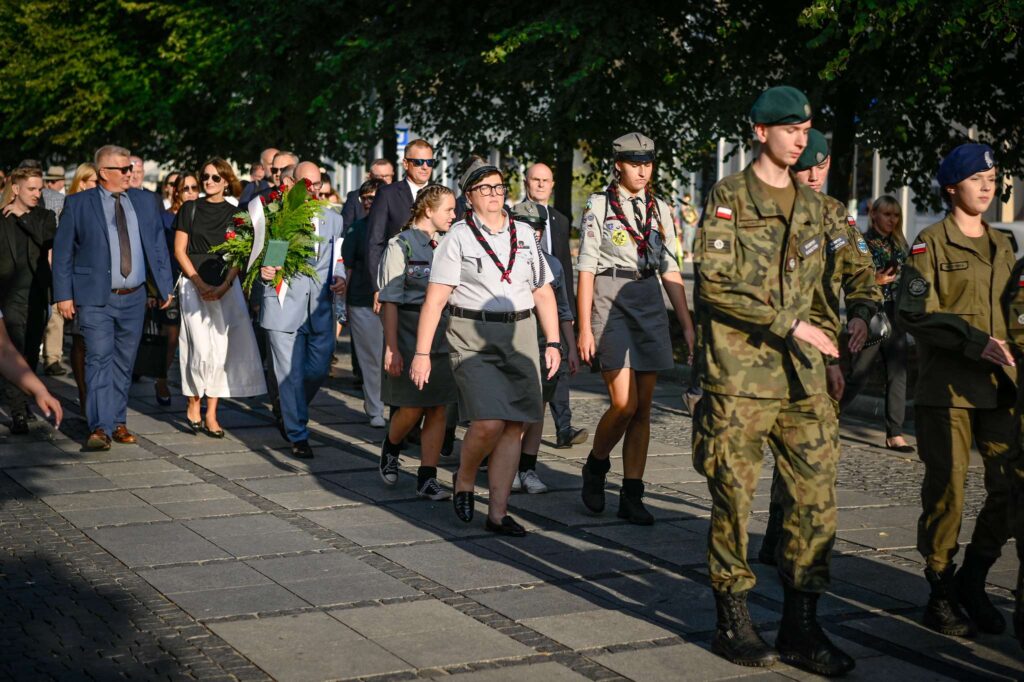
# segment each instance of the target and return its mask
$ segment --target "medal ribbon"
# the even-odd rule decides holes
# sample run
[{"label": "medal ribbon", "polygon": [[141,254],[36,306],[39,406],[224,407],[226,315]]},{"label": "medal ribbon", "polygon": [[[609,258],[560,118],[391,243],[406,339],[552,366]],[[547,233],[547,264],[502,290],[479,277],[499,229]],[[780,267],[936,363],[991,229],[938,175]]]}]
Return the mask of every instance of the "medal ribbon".
[{"label": "medal ribbon", "polygon": [[493,250],[476,224],[472,209],[467,209],[465,219],[467,224],[482,247],[489,256],[501,273],[501,280],[511,284],[511,273],[515,262],[518,244],[516,234],[515,223],[511,216],[503,208],[503,213],[508,217],[509,223],[510,245],[510,254],[507,268],[502,264]]},{"label": "medal ribbon", "polygon": [[616,219],[623,224],[624,228],[637,245],[637,252],[639,257],[644,258],[650,248],[649,240],[651,234],[653,217],[655,210],[655,199],[652,192],[646,192],[647,197],[646,208],[646,218],[642,227],[642,233],[632,226],[626,218],[621,204],[618,197],[618,187],[617,182],[613,181],[606,190],[609,204]]}]

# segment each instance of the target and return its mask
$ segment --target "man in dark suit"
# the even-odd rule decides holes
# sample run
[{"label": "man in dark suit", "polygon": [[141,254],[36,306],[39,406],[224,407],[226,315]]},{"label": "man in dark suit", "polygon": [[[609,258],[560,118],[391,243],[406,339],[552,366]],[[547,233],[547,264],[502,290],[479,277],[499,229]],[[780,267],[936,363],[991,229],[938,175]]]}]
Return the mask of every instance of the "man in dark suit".
[{"label": "man in dark suit", "polygon": [[91,433],[86,443],[87,450],[108,450],[112,439],[119,443],[133,443],[137,440],[126,428],[126,414],[131,374],[141,337],[147,295],[145,286],[148,275],[158,291],[164,308],[170,305],[172,286],[168,249],[157,205],[146,192],[129,188],[132,168],[129,150],[109,144],[96,151],[95,158],[100,186],[68,197],[54,241],[53,258],[54,298],[63,317],[68,320],[76,315],[86,343],[87,417]]},{"label": "man in dark suit", "polygon": [[[360,188],[358,187],[347,194],[341,213],[346,228],[367,215],[360,193]],[[395,177],[395,169],[392,163],[387,159],[382,158],[376,160],[370,165],[366,180],[375,179],[380,180],[386,184],[391,184]]]},{"label": "man in dark suit", "polygon": [[[542,249],[560,262],[565,274],[568,299],[575,319],[576,315],[576,303],[570,242],[571,219],[552,207],[548,207],[548,224],[541,242]],[[584,442],[590,434],[584,429],[575,429],[571,422],[572,416],[569,401],[569,380],[567,375],[563,372],[558,375],[554,397],[550,404],[551,413],[556,427],[556,447],[565,448]],[[552,170],[544,163],[535,163],[528,168],[525,175],[525,181],[527,198],[546,207],[553,191],[554,180]]]},{"label": "man in dark suit", "polygon": [[368,215],[367,236],[367,255],[366,262],[376,291],[376,274],[388,241],[402,230],[410,220],[413,201],[420,190],[429,183],[432,171],[436,163],[432,147],[425,139],[415,139],[405,149],[403,163],[405,178],[401,181],[384,186],[379,189]]},{"label": "man in dark suit", "polygon": [[[50,298],[51,273],[47,257],[51,248],[56,226],[54,213],[40,205],[43,183],[43,173],[37,168],[18,168],[10,177],[12,201],[3,208],[0,222],[0,307],[4,315],[11,341],[34,372],[37,366]],[[7,407],[12,419],[11,432],[15,434],[28,433],[29,412],[25,394],[13,384],[0,382],[4,384]]]}]

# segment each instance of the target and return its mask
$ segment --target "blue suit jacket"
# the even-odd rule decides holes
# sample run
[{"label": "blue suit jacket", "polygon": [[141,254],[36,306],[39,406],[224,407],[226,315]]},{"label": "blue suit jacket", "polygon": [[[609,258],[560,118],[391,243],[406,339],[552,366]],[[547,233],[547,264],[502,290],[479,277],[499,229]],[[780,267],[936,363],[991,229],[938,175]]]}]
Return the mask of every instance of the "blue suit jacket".
[{"label": "blue suit jacket", "polygon": [[[99,188],[94,188],[67,197],[54,240],[52,264],[54,301],[72,300],[78,305],[106,305],[110,296],[111,284],[111,263],[108,231]],[[130,188],[126,195],[136,213],[148,274],[164,300],[170,294],[173,286],[169,255],[161,218],[151,192]]]},{"label": "blue suit jacket", "polygon": [[287,332],[295,332],[309,319],[317,326],[327,320],[333,319],[333,295],[329,288],[334,274],[335,261],[334,257],[335,243],[343,238],[343,220],[337,212],[328,209],[323,211],[318,218],[318,233],[323,240],[319,245],[315,266],[319,282],[307,276],[299,276],[290,281],[283,304],[277,300],[277,293],[272,285],[264,284],[264,293],[260,308],[260,325],[267,330]]}]

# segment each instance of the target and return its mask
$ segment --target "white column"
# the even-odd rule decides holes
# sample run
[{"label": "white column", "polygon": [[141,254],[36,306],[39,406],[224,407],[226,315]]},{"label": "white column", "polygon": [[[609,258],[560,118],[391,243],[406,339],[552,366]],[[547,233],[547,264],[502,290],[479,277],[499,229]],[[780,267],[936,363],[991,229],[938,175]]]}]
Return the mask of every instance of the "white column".
[{"label": "white column", "polygon": [[872,156],[872,202],[882,194],[882,166],[880,154],[876,149]]},{"label": "white column", "polygon": [[725,175],[725,166],[724,162],[725,150],[725,139],[720,137],[717,143],[717,160],[716,171],[717,173],[716,180],[721,180]]}]

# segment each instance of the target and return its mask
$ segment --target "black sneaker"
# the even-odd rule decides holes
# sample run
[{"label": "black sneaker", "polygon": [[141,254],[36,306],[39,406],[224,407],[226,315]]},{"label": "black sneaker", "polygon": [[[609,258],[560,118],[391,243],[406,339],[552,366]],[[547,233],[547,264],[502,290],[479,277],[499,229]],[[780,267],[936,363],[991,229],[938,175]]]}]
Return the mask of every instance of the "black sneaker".
[{"label": "black sneaker", "polygon": [[397,484],[400,465],[399,457],[396,455],[392,455],[386,452],[385,448],[386,442],[385,438],[385,444],[382,444],[381,452],[378,469],[381,477],[385,484],[389,486]]},{"label": "black sneaker", "polygon": [[314,455],[313,451],[309,444],[308,440],[301,440],[292,444],[292,455],[297,458],[302,459],[312,459]]},{"label": "black sneaker", "polygon": [[49,365],[45,368],[44,373],[48,376],[63,376],[67,374],[67,370],[58,362],[54,362]]},{"label": "black sneaker", "polygon": [[418,489],[416,494],[420,497],[434,501],[446,500],[451,497],[450,493],[445,489],[441,487],[435,478],[431,477],[426,480]]}]

